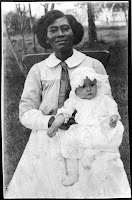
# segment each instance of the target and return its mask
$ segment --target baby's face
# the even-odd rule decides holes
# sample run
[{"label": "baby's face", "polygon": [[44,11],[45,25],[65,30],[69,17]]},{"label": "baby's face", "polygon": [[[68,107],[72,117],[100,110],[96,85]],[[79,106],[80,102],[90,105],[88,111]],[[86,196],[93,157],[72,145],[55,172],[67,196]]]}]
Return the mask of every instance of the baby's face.
[{"label": "baby's face", "polygon": [[86,79],[85,78],[83,86],[79,86],[78,89],[77,87],[75,91],[76,95],[82,99],[88,99],[88,100],[92,99],[96,96],[97,92],[97,81],[95,78],[92,82],[87,76]]}]

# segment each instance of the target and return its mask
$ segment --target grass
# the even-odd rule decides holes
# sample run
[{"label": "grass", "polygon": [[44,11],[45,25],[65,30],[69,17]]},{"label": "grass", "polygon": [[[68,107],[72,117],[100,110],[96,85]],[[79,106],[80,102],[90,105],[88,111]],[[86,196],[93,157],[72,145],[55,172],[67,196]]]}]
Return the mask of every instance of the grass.
[{"label": "grass", "polygon": [[[8,40],[6,43],[4,51],[4,55],[6,62],[4,65],[4,111],[5,109],[4,118],[4,130],[5,128],[4,135],[4,183],[6,188],[10,181],[20,159],[30,135],[30,131],[21,125],[18,118],[18,107],[20,99],[24,84],[25,79],[23,75],[19,69],[9,47]],[[119,106],[119,110],[125,129],[123,140],[122,144],[120,148],[121,155],[128,178],[130,183],[130,164],[129,139],[128,116],[128,106],[127,99],[128,101],[127,80],[127,69],[128,65],[127,60],[127,36],[124,37],[124,30],[118,30],[118,34],[115,29],[110,30],[99,29],[98,34],[102,34],[102,38],[105,39],[98,42],[91,47],[84,37],[84,42],[80,44],[77,48],[81,50],[85,50],[90,48],[97,49],[108,49],[111,54],[107,69],[107,73],[109,74],[111,87],[112,87],[112,93]],[[14,37],[14,46],[19,54],[21,54],[22,46],[21,42],[20,37]],[[26,39],[27,49],[27,53],[33,53],[32,46],[31,36],[27,35]],[[37,52],[43,52],[43,49],[37,44]],[[116,34],[121,36],[119,37],[115,36]],[[107,37],[109,39],[107,42]]]}]

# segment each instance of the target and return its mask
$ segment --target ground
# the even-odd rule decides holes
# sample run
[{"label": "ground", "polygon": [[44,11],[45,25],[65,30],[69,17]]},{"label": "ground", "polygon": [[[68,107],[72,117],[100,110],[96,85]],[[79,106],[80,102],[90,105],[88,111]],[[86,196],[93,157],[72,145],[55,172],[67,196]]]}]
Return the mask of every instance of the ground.
[{"label": "ground", "polygon": [[[26,144],[29,138],[30,131],[22,126],[19,121],[18,115],[18,111],[19,103],[24,84],[25,78],[19,68],[14,58],[11,50],[10,45],[5,34],[4,39],[3,51],[4,53],[4,73],[3,71],[4,79],[4,114],[4,130],[3,134],[4,142],[4,183],[6,188],[11,179],[15,169],[22,154]],[[120,113],[124,127],[125,127],[124,135],[121,147],[120,146],[121,157],[123,161],[126,172],[130,183],[130,163],[129,138],[128,115],[128,102],[127,104],[128,96],[128,92],[127,83],[128,85],[127,74],[128,67],[127,58],[128,54],[127,31],[127,27],[115,28],[116,27],[107,29],[105,28],[97,30],[98,36],[99,41],[90,47],[87,41],[87,31],[85,31],[85,36],[82,43],[76,47],[81,50],[96,49],[106,49],[110,51],[111,56],[106,70],[109,75],[110,82],[112,89],[112,93],[114,98],[118,104]],[[12,38],[14,41],[14,46],[18,54],[20,55],[22,50],[21,45],[21,36],[16,36]],[[27,50],[26,54],[29,53],[33,53],[33,47],[31,37],[31,35],[26,35],[26,40]],[[42,52],[44,51],[37,43],[37,52]]]}]

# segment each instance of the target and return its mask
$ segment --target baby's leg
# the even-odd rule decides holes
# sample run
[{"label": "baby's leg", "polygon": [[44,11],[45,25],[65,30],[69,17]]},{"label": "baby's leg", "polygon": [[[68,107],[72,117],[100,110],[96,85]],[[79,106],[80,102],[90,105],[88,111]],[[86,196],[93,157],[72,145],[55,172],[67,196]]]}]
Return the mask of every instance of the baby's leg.
[{"label": "baby's leg", "polygon": [[62,184],[65,186],[71,186],[77,182],[79,177],[79,161],[78,159],[74,159],[66,158],[65,161],[65,165],[66,173],[63,178],[62,180]]}]

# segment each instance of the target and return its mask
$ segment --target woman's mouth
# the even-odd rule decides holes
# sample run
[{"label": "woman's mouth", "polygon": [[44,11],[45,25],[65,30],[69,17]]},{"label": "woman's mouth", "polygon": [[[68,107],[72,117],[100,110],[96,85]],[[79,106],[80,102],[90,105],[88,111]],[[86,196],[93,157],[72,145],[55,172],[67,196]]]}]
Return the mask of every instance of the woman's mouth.
[{"label": "woman's mouth", "polygon": [[66,40],[60,40],[56,41],[57,45],[58,43],[61,44],[66,43]]},{"label": "woman's mouth", "polygon": [[91,96],[93,94],[91,93],[87,93],[88,96]]}]

